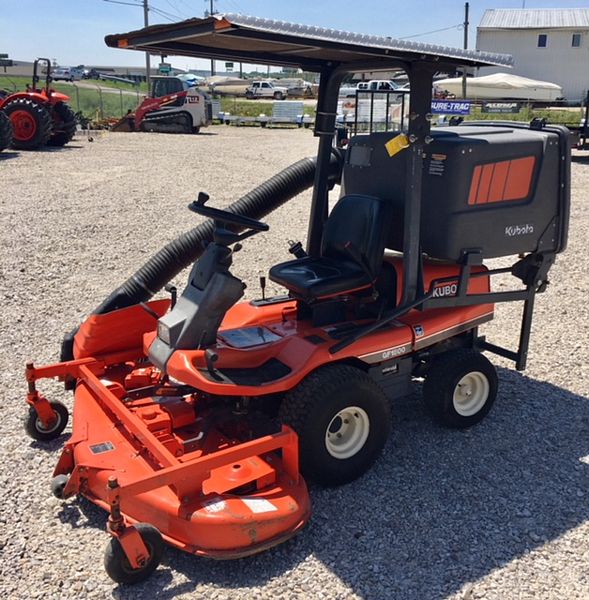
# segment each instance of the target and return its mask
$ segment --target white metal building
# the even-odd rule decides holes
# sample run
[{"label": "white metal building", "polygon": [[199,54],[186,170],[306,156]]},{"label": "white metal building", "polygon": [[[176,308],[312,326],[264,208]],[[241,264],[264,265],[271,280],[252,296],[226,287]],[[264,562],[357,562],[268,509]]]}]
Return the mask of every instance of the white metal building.
[{"label": "white metal building", "polygon": [[[564,95],[568,101],[577,102],[585,98],[589,85],[589,8],[585,9],[490,9],[486,10],[477,29],[477,49],[512,54],[514,58],[513,74],[554,83],[562,85]],[[502,70],[497,68],[481,68],[481,76]]]}]

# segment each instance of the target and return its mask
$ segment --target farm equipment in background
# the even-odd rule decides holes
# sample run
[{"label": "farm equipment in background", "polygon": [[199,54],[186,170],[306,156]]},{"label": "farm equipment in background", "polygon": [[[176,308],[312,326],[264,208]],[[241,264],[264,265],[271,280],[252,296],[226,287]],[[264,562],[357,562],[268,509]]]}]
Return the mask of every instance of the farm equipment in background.
[{"label": "farm equipment in background", "polygon": [[198,133],[201,127],[206,127],[212,123],[212,103],[209,96],[189,83],[177,77],[152,77],[152,85],[150,94],[133,113],[127,114],[112,127],[111,131],[137,131],[171,133]]},{"label": "farm equipment in background", "polygon": [[[238,15],[216,15],[107,37],[107,45],[144,51],[241,60],[240,47],[254,63],[294,66],[322,73],[314,134],[319,138],[317,158],[296,162],[224,210],[211,207],[203,191],[188,208],[209,219],[165,246],[111,295],[62,344],[62,362],[46,366],[27,365],[27,433],[39,441],[57,438],[67,425],[68,409],[43,397],[35,387],[42,378],[60,377],[74,393],[73,430],[54,471],[53,494],[64,499],[79,493],[110,513],[105,568],[115,582],[136,583],[157,569],[165,542],[195,555],[224,559],[252,555],[284,541],[303,528],[312,511],[304,477],[326,487],[345,484],[365,474],[384,448],[391,427],[389,401],[408,394],[413,378],[424,378],[424,403],[435,421],[450,428],[472,427],[490,412],[498,390],[497,372],[483,350],[512,360],[520,371],[526,366],[535,296],[546,289],[550,267],[567,242],[570,195],[570,142],[567,128],[534,123],[487,122],[431,130],[432,77],[442,69],[510,64],[511,57],[352,34]],[[346,73],[401,67],[409,75],[411,115],[407,131],[371,132],[353,137],[346,149],[334,148],[338,90]],[[289,243],[292,260],[270,266],[269,277],[288,291],[284,296],[265,297],[263,277],[261,298],[240,303],[246,285],[229,270],[243,240],[269,229],[260,219],[313,185],[306,252],[301,243]],[[496,345],[479,335],[479,327],[493,318],[496,302],[523,302],[517,351]],[[169,282],[189,265],[193,265],[184,291],[178,296]],[[483,261],[497,257],[512,257],[508,267],[490,268]],[[492,291],[495,276],[511,277],[511,287]],[[341,182],[341,197],[329,212],[329,191]],[[165,285],[171,298],[150,300]]]},{"label": "farm equipment in background", "polygon": [[[34,61],[32,84],[26,91],[14,93],[6,96],[0,100],[0,108],[8,117],[12,126],[12,148],[24,150],[34,150],[46,145],[55,146],[63,146],[73,139],[76,129],[76,121],[74,113],[68,104],[69,96],[51,89],[51,63],[49,59],[39,58]],[[40,89],[37,85],[40,80],[38,69],[40,61],[46,64],[46,75],[45,86]]]}]

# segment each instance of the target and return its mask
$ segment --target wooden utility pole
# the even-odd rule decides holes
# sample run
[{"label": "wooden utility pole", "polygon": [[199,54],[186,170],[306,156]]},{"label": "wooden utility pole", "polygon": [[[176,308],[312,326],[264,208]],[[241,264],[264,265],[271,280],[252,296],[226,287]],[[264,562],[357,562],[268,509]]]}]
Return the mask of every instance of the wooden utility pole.
[{"label": "wooden utility pole", "polygon": [[[465,2],[465,13],[463,27],[463,31],[464,35],[463,40],[463,47],[465,50],[468,49],[468,38],[469,16],[469,2]],[[463,70],[462,85],[462,97],[466,100],[467,92],[466,69]]]},{"label": "wooden utility pole", "polygon": [[[146,66],[146,79],[148,94],[150,93],[151,87],[150,62],[150,56],[149,52],[145,52]],[[148,22],[148,13],[149,11],[148,0],[143,0],[144,22],[144,26],[148,27],[149,23]]]}]

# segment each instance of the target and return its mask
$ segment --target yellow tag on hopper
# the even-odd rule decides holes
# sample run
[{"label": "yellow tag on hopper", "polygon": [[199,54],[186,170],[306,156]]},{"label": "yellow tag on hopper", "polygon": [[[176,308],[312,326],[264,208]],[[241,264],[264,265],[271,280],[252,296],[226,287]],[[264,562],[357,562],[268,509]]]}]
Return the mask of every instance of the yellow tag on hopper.
[{"label": "yellow tag on hopper", "polygon": [[408,137],[404,134],[400,134],[389,140],[385,145],[385,147],[390,157],[391,157],[408,147],[409,147],[410,143]]}]

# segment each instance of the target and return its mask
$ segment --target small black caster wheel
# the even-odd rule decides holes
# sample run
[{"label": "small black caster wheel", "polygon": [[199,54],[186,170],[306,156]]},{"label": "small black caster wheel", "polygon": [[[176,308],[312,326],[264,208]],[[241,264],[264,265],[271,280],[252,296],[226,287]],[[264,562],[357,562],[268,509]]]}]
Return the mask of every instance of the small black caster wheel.
[{"label": "small black caster wheel", "polygon": [[67,484],[69,480],[69,476],[64,474],[59,474],[52,479],[51,484],[51,490],[54,496],[59,499],[64,499],[64,489]]},{"label": "small black caster wheel", "polygon": [[132,568],[130,563],[118,539],[113,537],[109,542],[106,548],[104,560],[105,569],[110,578],[117,583],[122,584],[136,584],[148,578],[157,568],[162,558],[164,547],[164,543],[161,535],[157,528],[147,523],[138,523],[133,525],[140,534],[149,553],[149,557],[143,566],[137,569]]},{"label": "small black caster wheel", "polygon": [[24,421],[24,427],[27,434],[34,439],[40,441],[48,441],[57,438],[63,431],[67,425],[69,416],[67,408],[60,402],[54,401],[49,403],[55,413],[56,418],[53,424],[46,428],[41,421],[33,407],[30,407],[27,415]]}]

